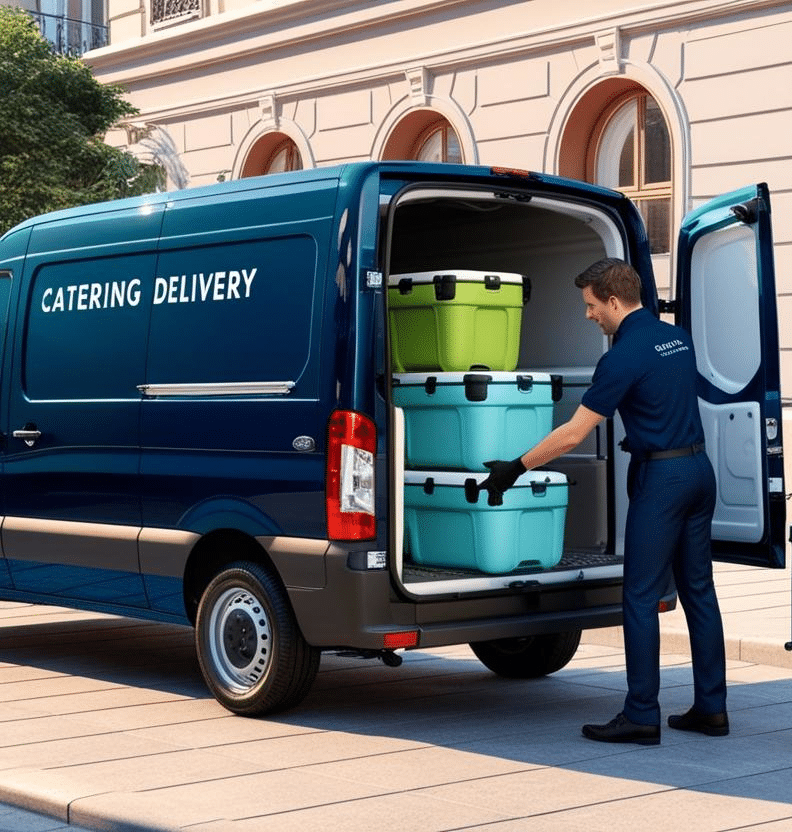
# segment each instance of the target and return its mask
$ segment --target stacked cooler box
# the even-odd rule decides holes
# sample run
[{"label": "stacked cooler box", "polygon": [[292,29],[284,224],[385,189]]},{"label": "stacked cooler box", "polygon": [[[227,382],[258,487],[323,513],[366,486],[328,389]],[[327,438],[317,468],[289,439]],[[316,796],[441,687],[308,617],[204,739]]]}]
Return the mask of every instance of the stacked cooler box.
[{"label": "stacked cooler box", "polygon": [[513,459],[552,430],[554,399],[560,395],[560,378],[544,373],[514,372],[518,359],[521,318],[528,285],[520,275],[462,271],[391,275],[389,287],[389,308],[393,366],[393,400],[405,415],[405,525],[405,548],[414,563],[430,566],[473,569],[495,575],[524,567],[550,568],[561,560],[567,499],[567,477],[557,472],[527,472],[504,496],[502,506],[490,506],[480,484],[489,475],[483,461]]}]

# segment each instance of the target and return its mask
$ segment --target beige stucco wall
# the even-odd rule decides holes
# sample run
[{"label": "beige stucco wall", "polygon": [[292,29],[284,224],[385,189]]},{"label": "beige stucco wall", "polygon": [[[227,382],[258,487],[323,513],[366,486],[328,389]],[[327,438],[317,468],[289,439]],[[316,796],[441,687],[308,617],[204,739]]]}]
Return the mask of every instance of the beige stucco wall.
[{"label": "beige stucco wall", "polygon": [[[781,324],[783,389],[792,397],[792,144],[792,3],[708,0],[669,2],[593,0],[585,4],[563,0],[527,0],[507,3],[458,0],[394,0],[377,4],[328,0],[207,0],[203,17],[156,29],[149,24],[149,0],[109,0],[111,46],[86,55],[100,80],[123,84],[142,114],[135,120],[149,131],[117,131],[108,138],[119,145],[139,141],[170,156],[172,180],[193,186],[239,175],[248,152],[261,135],[278,130],[295,140],[306,167],[381,156],[388,138],[404,115],[426,107],[446,116],[458,133],[466,162],[516,166],[557,173],[564,131],[582,97],[596,85],[618,77],[641,83],[661,105],[672,135],[674,166],[674,220],[711,196],[756,181],[767,181],[772,191],[778,295]],[[655,260],[659,284],[668,291],[672,257]]]}]

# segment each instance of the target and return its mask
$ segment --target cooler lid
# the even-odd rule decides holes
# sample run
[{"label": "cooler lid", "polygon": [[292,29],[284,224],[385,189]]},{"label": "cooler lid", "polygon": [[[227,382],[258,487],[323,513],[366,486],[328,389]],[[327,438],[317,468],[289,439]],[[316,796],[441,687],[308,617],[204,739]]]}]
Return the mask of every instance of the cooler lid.
[{"label": "cooler lid", "polygon": [[490,385],[511,386],[521,393],[530,394],[535,385],[550,385],[552,402],[560,400],[563,388],[561,377],[545,373],[492,371],[482,368],[463,372],[436,372],[393,374],[393,388],[406,388],[410,387],[423,388],[427,395],[432,395],[441,387],[457,387],[464,390],[466,398],[470,401],[482,402],[487,401]]},{"label": "cooler lid", "polygon": [[[464,488],[469,480],[474,480],[478,486],[489,476],[488,472],[444,471],[414,471],[406,470],[404,477],[405,485],[415,485],[423,487],[430,481],[436,486],[459,487]],[[561,472],[540,470],[534,470],[520,476],[513,487],[556,486],[565,486],[569,484],[566,474]]]},{"label": "cooler lid", "polygon": [[398,274],[390,274],[388,282],[390,286],[398,286],[401,281],[411,281],[416,284],[431,284],[435,282],[435,278],[453,278],[458,282],[482,282],[514,284],[523,285],[523,275],[514,273],[457,269],[450,269]]},{"label": "cooler lid", "polygon": [[425,387],[428,380],[433,379],[436,386],[455,385],[464,385],[471,377],[494,384],[520,385],[520,383],[547,384],[552,383],[551,373],[524,371],[511,372],[507,371],[493,371],[482,367],[463,372],[447,372],[433,371],[418,373],[393,373],[394,385],[401,386],[418,386]]}]

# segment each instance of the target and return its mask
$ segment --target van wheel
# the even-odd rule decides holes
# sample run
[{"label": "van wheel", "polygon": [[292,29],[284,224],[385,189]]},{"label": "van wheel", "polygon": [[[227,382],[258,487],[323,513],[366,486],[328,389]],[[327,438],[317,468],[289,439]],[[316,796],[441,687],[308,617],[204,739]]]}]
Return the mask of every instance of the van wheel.
[{"label": "van wheel", "polygon": [[202,673],[209,688],[219,702],[234,713],[250,716],[273,712],[294,706],[304,698],[314,681],[320,661],[320,651],[308,645],[301,634],[286,594],[277,578],[256,563],[240,562],[229,565],[211,581],[204,591],[199,604],[196,623],[196,649]]},{"label": "van wheel", "polygon": [[470,646],[477,658],[489,669],[502,677],[527,679],[540,677],[560,670],[572,659],[579,645],[582,630],[565,632],[471,643]]}]

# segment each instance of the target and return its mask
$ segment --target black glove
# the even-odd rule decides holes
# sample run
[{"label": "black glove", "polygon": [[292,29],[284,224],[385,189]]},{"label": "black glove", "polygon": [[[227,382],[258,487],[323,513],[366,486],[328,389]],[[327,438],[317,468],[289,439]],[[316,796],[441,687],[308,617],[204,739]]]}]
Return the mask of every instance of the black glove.
[{"label": "black glove", "polygon": [[527,471],[519,456],[515,459],[509,462],[498,460],[492,460],[484,463],[485,467],[490,468],[490,475],[480,484],[480,490],[486,489],[488,493],[488,505],[493,506],[503,505],[503,493],[513,486],[518,478]]}]

